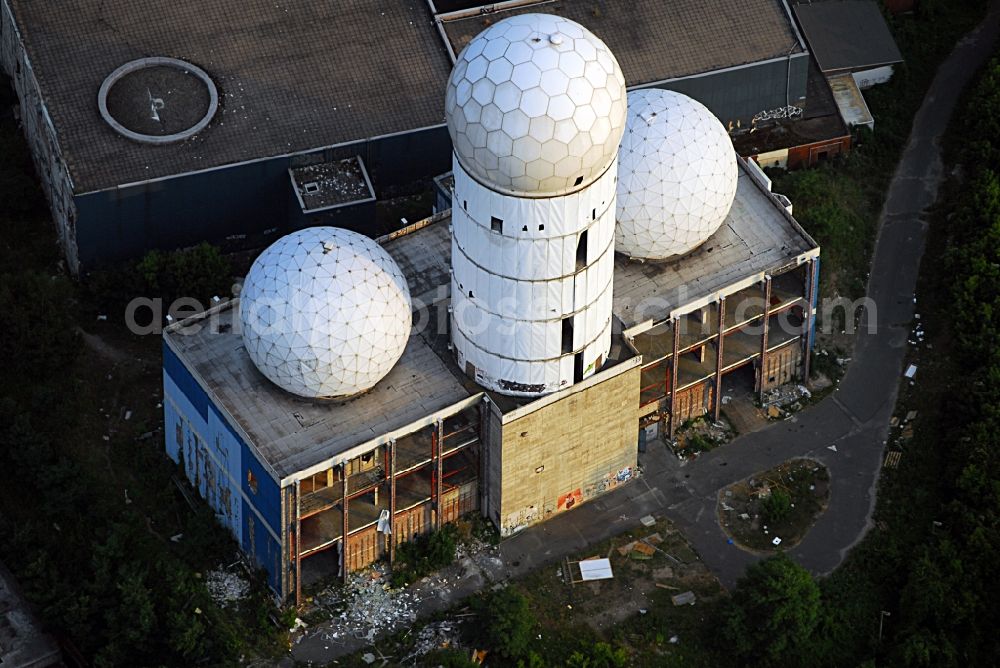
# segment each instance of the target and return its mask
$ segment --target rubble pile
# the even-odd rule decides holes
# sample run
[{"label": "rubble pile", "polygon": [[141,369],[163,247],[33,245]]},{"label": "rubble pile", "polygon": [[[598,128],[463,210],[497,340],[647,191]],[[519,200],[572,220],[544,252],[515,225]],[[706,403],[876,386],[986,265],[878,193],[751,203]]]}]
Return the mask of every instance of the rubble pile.
[{"label": "rubble pile", "polygon": [[215,570],[207,573],[205,577],[205,584],[209,594],[215,603],[224,608],[228,607],[245,598],[249,594],[250,584],[239,575],[222,570]]},{"label": "rubble pile", "polygon": [[417,598],[406,589],[392,590],[385,573],[380,568],[373,568],[368,571],[352,574],[341,592],[329,589],[316,598],[324,605],[332,607],[339,601],[332,600],[338,596],[343,608],[339,615],[339,623],[335,623],[332,639],[345,634],[370,641],[383,631],[392,630],[401,622],[411,623],[416,617]]},{"label": "rubble pile", "polygon": [[429,624],[420,630],[415,639],[412,652],[403,659],[402,663],[406,664],[419,658],[437,649],[459,647],[461,635],[460,630],[461,621],[453,621],[446,620]]},{"label": "rubble pile", "polygon": [[769,418],[778,418],[787,413],[796,412],[802,409],[805,401],[811,398],[812,394],[804,385],[787,384],[773,389],[765,394],[763,405]]},{"label": "rubble pile", "polygon": [[488,543],[473,535],[461,541],[456,547],[455,560],[459,561],[467,557],[471,557],[475,556],[491,547]]}]

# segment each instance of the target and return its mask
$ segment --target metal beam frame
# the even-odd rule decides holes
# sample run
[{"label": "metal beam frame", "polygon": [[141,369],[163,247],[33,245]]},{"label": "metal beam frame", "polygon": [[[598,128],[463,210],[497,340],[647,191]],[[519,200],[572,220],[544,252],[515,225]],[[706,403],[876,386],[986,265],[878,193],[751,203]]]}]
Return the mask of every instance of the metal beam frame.
[{"label": "metal beam frame", "polygon": [[396,505],[396,460],[397,454],[396,439],[391,439],[387,446],[389,450],[389,470],[390,492],[390,532],[387,536],[390,568],[394,564],[396,547],[396,531],[395,527]]},{"label": "metal beam frame", "polygon": [[679,361],[680,333],[681,317],[673,318],[673,347],[671,361],[671,373],[670,396],[669,404],[670,406],[670,412],[668,426],[668,438],[672,441],[674,437],[677,426],[676,412],[677,396],[676,390],[678,383]]},{"label": "metal beam frame", "polygon": [[301,528],[301,481],[296,481],[294,490],[295,498],[295,599],[296,607],[301,606],[302,602],[301,579],[301,555],[302,551]]},{"label": "metal beam frame", "polygon": [[[807,300],[805,324],[806,330],[803,337],[804,344],[803,375],[803,384],[807,385],[810,377],[810,366],[812,342],[813,333],[814,303],[816,296],[816,282],[815,277],[816,261],[814,258],[809,260],[808,264],[807,291]],[[852,318],[854,314],[850,314]]]},{"label": "metal beam frame", "polygon": [[718,422],[720,418],[722,394],[721,388],[723,364],[724,333],[725,327],[726,303],[726,296],[719,299],[718,312],[718,333],[715,384],[714,421]]},{"label": "metal beam frame", "polygon": [[443,461],[444,439],[443,419],[438,419],[435,426],[436,442],[436,455],[434,479],[433,502],[433,506],[435,514],[435,528],[439,529],[443,526],[441,501],[443,486]]},{"label": "metal beam frame", "polygon": [[347,582],[349,569],[348,564],[349,531],[349,513],[348,476],[347,461],[341,464],[342,474],[342,519],[343,523],[342,532],[342,578],[345,583]]},{"label": "metal beam frame", "polygon": [[764,390],[765,376],[765,366],[767,358],[769,318],[771,291],[771,278],[768,274],[764,279],[763,287],[764,309],[762,326],[760,363],[758,366],[758,384],[759,400],[763,404],[765,389]]}]

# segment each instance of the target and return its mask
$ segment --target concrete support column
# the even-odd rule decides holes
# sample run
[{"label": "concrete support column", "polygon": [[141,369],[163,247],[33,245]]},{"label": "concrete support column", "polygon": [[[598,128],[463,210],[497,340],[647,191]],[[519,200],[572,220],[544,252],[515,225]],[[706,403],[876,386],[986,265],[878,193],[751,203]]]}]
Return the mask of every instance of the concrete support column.
[{"label": "concrete support column", "polygon": [[[808,274],[807,281],[807,305],[805,311],[805,326],[806,330],[803,337],[804,346],[803,355],[803,384],[808,384],[810,375],[810,367],[813,332],[814,304],[816,300],[816,279],[815,275],[816,263],[815,258],[808,261],[807,270]],[[853,317],[853,313],[848,315]]]},{"label": "concrete support column", "polygon": [[435,528],[439,529],[443,526],[441,501],[443,486],[443,462],[444,440],[444,428],[442,419],[438,419],[435,425],[436,455],[434,463],[434,473],[433,478],[434,482],[433,499],[432,507],[434,508],[435,518]]},{"label": "concrete support column", "polygon": [[490,403],[488,397],[484,394],[482,401],[478,407],[480,422],[479,445],[479,479],[478,484],[480,499],[480,509],[482,517],[488,517],[489,510],[489,491],[488,478],[490,450],[489,435],[489,427]]},{"label": "concrete support column", "polygon": [[294,517],[295,525],[295,536],[294,540],[295,558],[295,601],[296,607],[301,606],[302,602],[301,579],[301,554],[302,550],[301,533],[301,481],[296,480],[294,489],[295,501]]},{"label": "concrete support column", "polygon": [[342,577],[344,582],[347,583],[349,569],[348,563],[349,530],[348,485],[348,472],[347,461],[340,466],[342,466],[342,520],[343,524],[342,529]]},{"label": "concrete support column", "polygon": [[763,403],[765,388],[764,390],[765,378],[765,366],[767,355],[770,302],[771,294],[771,278],[769,275],[764,277],[763,289],[764,309],[761,340],[761,347],[760,362],[758,366],[758,384],[759,400]]},{"label": "concrete support column", "polygon": [[670,395],[669,403],[670,407],[670,412],[668,426],[668,438],[673,441],[678,422],[676,418],[678,373],[679,371],[679,359],[680,337],[681,318],[675,318],[673,321],[673,342],[671,362],[671,372]]},{"label": "concrete support column", "polygon": [[388,468],[389,474],[390,496],[390,533],[386,535],[388,543],[388,550],[390,567],[394,564],[396,547],[395,522],[397,504],[396,493],[396,468],[397,452],[396,439],[391,439],[387,445],[388,451],[389,464]]},{"label": "concrete support column", "polygon": [[719,302],[718,307],[718,318],[719,322],[718,331],[715,384],[714,419],[718,423],[721,411],[722,391],[721,385],[722,381],[724,337],[726,306],[726,298],[722,297]]}]

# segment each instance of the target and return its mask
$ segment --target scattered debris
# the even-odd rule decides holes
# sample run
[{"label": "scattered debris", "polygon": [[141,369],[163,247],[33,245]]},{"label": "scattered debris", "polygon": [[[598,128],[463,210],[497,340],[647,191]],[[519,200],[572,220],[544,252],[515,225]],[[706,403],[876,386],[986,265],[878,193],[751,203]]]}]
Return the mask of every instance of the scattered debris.
[{"label": "scattered debris", "polygon": [[780,545],[782,541],[780,537],[775,536],[771,541],[774,546],[776,546]]},{"label": "scattered debris", "polygon": [[630,554],[630,558],[639,560],[650,559],[655,554],[656,548],[646,543],[640,541],[635,543]]},{"label": "scattered debris", "polygon": [[412,622],[416,617],[415,605],[417,601],[415,594],[407,589],[392,590],[387,577],[385,567],[380,565],[367,570],[351,574],[345,586],[333,585],[315,595],[314,603],[329,610],[341,610],[338,616],[340,621],[326,639],[334,640],[343,634],[370,641],[383,631],[393,629],[401,622]]},{"label": "scattered debris", "polygon": [[643,526],[650,527],[654,526],[656,522],[655,518],[651,515],[647,515],[641,518],[640,517],[640,522]]},{"label": "scattered debris", "polygon": [[803,385],[785,384],[766,393],[762,406],[766,409],[768,418],[776,419],[789,412],[796,412],[802,409],[805,402],[812,397],[812,393]]},{"label": "scattered debris", "polygon": [[884,467],[888,469],[893,469],[897,468],[900,462],[902,452],[898,450],[894,450],[887,453],[884,464]]},{"label": "scattered debris", "polygon": [[694,605],[696,601],[696,595],[691,590],[675,595],[670,598],[674,606],[690,605]]},{"label": "scattered debris", "polygon": [[910,364],[904,373],[904,377],[908,379],[914,379],[917,371],[917,366],[913,364]]},{"label": "scattered debris", "polygon": [[605,579],[609,579],[614,578],[610,562],[607,558],[599,558],[597,559],[590,559],[578,562],[581,574],[581,579],[585,581]]},{"label": "scattered debris", "polygon": [[248,582],[238,575],[224,570],[214,570],[207,573],[205,577],[205,585],[211,598],[221,607],[226,608],[245,598],[249,594],[250,586]]}]

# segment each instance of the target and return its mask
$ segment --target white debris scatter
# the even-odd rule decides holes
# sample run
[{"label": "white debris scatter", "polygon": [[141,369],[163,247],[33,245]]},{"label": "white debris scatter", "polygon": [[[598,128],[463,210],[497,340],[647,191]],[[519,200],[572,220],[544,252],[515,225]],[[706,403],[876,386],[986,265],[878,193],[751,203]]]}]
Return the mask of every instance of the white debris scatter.
[{"label": "white debris scatter", "polygon": [[415,638],[412,652],[402,660],[402,664],[408,664],[436,649],[447,647],[459,647],[461,621],[445,620],[429,624],[421,629]]},{"label": "white debris scatter", "polygon": [[335,640],[346,635],[371,641],[383,631],[393,629],[401,622],[412,622],[416,617],[416,605],[418,600],[414,594],[405,589],[393,590],[383,572],[377,567],[350,576],[343,588],[332,587],[317,595],[317,602],[328,607],[342,607],[339,617],[339,621],[335,618],[329,640]]},{"label": "white debris scatter", "polygon": [[803,408],[803,401],[811,398],[811,392],[805,387],[801,385],[795,385],[787,384],[774,389],[766,393],[763,405],[765,408],[778,407],[794,412]]},{"label": "white debris scatter", "polygon": [[249,582],[236,574],[222,570],[214,570],[207,573],[205,577],[205,584],[211,598],[219,605],[225,608],[245,598],[249,592]]}]

